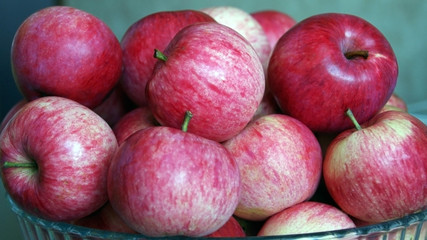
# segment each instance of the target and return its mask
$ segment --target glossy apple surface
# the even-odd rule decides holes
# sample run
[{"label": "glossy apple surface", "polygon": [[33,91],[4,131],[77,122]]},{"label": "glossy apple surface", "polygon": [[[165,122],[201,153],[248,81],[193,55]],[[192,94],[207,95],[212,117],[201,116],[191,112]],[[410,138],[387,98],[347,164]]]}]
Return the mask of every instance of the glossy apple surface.
[{"label": "glossy apple surface", "polygon": [[168,60],[159,60],[151,78],[147,85],[147,93],[150,108],[157,121],[162,125],[171,127],[180,128],[186,111],[192,111],[193,117],[188,127],[188,131],[206,138],[220,142],[228,139],[235,135],[244,128],[254,115],[262,99],[265,87],[264,72],[260,61],[255,51],[246,39],[232,29],[219,23],[197,23],[182,29],[173,39],[164,52]]},{"label": "glossy apple surface", "polygon": [[117,148],[117,142],[113,132],[105,121],[88,108],[74,101],[60,97],[51,96],[36,99],[26,104],[10,121],[0,136],[0,151],[1,177],[6,190],[13,200],[29,213],[49,220],[60,221],[68,221],[77,219],[88,215],[104,205],[107,200],[107,172],[111,159]]},{"label": "glossy apple surface", "polygon": [[362,126],[360,130],[352,129],[347,130],[337,136],[328,147],[324,161],[323,172],[325,183],[332,197],[342,210],[356,218],[368,222],[381,222],[402,217],[420,210],[427,206],[427,153],[426,149],[427,143],[427,128],[425,124],[411,115],[402,111],[387,111],[377,115]]},{"label": "glossy apple surface", "polygon": [[90,108],[95,107],[100,104],[117,83],[122,71],[122,52],[119,41],[111,30],[104,22],[92,15],[81,10],[66,6],[53,6],[35,12],[25,20],[17,30],[11,48],[11,59],[13,75],[18,88],[27,100],[33,100],[40,97],[54,95],[68,98],[76,101]]},{"label": "glossy apple surface", "polygon": [[203,236],[213,233],[226,223],[232,215],[237,205],[240,194],[240,179],[238,167],[233,158],[221,144],[181,130],[162,126],[142,129],[131,136],[121,145],[110,166],[108,182],[108,192],[111,205],[129,226],[142,234],[150,236],[168,236],[172,235]]},{"label": "glossy apple surface", "polygon": [[283,12],[276,10],[262,10],[251,13],[251,15],[262,27],[267,37],[271,50],[273,50],[279,38],[289,29],[296,24],[296,20],[289,15]]},{"label": "glossy apple surface", "polygon": [[353,127],[352,123],[344,114],[349,107],[361,124],[373,117],[385,104],[393,92],[397,81],[398,69],[397,61],[392,48],[382,33],[374,26],[365,20],[356,16],[344,14],[327,13],[312,16],[298,23],[288,31],[284,35],[277,43],[270,59],[267,79],[269,87],[276,99],[283,112],[297,118],[315,132],[338,132]]},{"label": "glossy apple surface", "polygon": [[298,234],[331,231],[352,228],[356,227],[351,218],[345,213],[337,208],[327,204],[318,202],[309,201],[297,204],[278,213],[267,220],[259,232],[258,236],[284,235],[293,234]]},{"label": "glossy apple surface", "polygon": [[151,76],[155,64],[157,60],[153,57],[154,49],[164,50],[176,33],[184,27],[197,22],[216,22],[213,18],[200,11],[192,10],[183,10],[179,11],[166,11],[156,12],[142,18],[130,26],[124,35],[121,41],[121,45],[123,50],[123,63],[124,67],[123,78],[120,80],[124,90],[130,98],[139,106],[143,106],[147,105],[145,90],[146,85]]},{"label": "glossy apple surface", "polygon": [[289,116],[279,114],[265,115],[250,124],[236,136],[223,143],[225,147],[235,159],[239,167],[242,181],[242,190],[240,200],[234,215],[247,220],[261,221],[293,205],[308,199],[313,195],[317,188],[321,176],[322,158],[320,146],[314,134],[304,125],[299,121]]}]

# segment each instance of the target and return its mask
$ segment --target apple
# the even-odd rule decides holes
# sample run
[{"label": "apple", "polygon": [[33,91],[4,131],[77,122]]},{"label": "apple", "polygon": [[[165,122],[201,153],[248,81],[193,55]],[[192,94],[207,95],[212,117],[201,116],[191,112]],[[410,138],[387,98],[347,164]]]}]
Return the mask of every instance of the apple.
[{"label": "apple", "polygon": [[392,48],[382,33],[374,26],[362,18],[348,14],[326,13],[309,17],[299,22],[281,37],[272,53],[269,64],[267,83],[283,112],[297,118],[309,127],[313,132],[325,132],[330,133],[343,131],[352,127],[352,123],[344,114],[349,107],[361,124],[374,116],[385,104],[393,92],[396,84],[398,72],[398,65]]},{"label": "apple", "polygon": [[402,217],[421,210],[427,206],[427,193],[426,189],[427,177],[427,128],[425,124],[413,116],[403,111],[387,111],[379,114],[360,126],[350,109],[347,113],[355,124],[356,128],[346,130],[341,133],[332,141],[327,150],[323,166],[323,173],[326,186],[332,197],[339,207],[348,214],[363,221],[370,222],[381,222]]},{"label": "apple", "polygon": [[0,138],[0,161],[2,181],[7,192],[16,203],[29,213],[53,221],[69,221],[81,218],[90,214],[105,204],[108,198],[107,193],[107,172],[111,159],[117,148],[117,142],[113,132],[106,122],[90,109],[72,100],[55,96],[48,96],[31,101],[21,108],[8,123],[1,133]]},{"label": "apple", "polygon": [[115,232],[130,233],[137,233],[126,224],[116,212],[112,207],[110,203],[108,202],[98,210],[88,216],[82,218],[72,222],[71,223],[75,225],[96,229],[111,231]]},{"label": "apple", "polygon": [[231,6],[214,6],[216,7],[205,8],[200,10],[206,13],[212,17],[219,23],[229,27],[233,29],[239,33],[246,38],[256,51],[265,70],[267,69],[268,60],[271,50],[267,37],[261,25],[247,12],[239,8]]},{"label": "apple", "polygon": [[136,108],[135,104],[131,101],[123,90],[120,85],[117,85],[103,101],[101,104],[94,108],[92,110],[100,116],[112,127],[118,123],[123,116],[135,108]]},{"label": "apple", "polygon": [[206,236],[206,237],[211,238],[231,238],[246,237],[246,235],[243,229],[238,221],[232,216],[223,226],[214,232]]},{"label": "apple", "polygon": [[156,121],[149,108],[145,106],[146,107],[139,107],[125,114],[114,126],[113,131],[117,139],[119,146],[131,135],[139,130],[150,127],[158,125]]},{"label": "apple", "polygon": [[149,106],[156,119],[161,125],[178,128],[180,127],[185,111],[191,111],[194,116],[188,127],[188,131],[206,138],[220,142],[227,140],[242,130],[253,117],[263,97],[265,86],[265,75],[260,61],[255,51],[247,40],[234,30],[222,24],[209,22],[193,24],[184,28],[176,34],[164,52],[156,51],[156,56],[159,60],[156,65],[151,78],[147,85],[147,94]]},{"label": "apple", "polygon": [[0,127],[0,132],[2,131],[8,122],[15,114],[17,112],[25,105],[28,101],[24,99],[22,99],[14,104],[9,110],[6,114],[2,121],[1,120]]},{"label": "apple", "polygon": [[306,201],[290,207],[276,214],[267,220],[259,232],[258,236],[286,235],[293,234],[299,234],[319,232],[332,231],[352,228],[356,227],[354,223],[350,217],[342,211],[335,207],[328,204],[311,201]]},{"label": "apple", "polygon": [[190,236],[203,236],[213,233],[226,223],[232,215],[237,205],[240,195],[240,178],[238,166],[228,151],[219,143],[187,132],[190,113],[187,111],[182,130],[164,126],[151,127],[140,130],[129,137],[119,148],[110,166],[108,177],[108,193],[110,202],[113,208],[131,228],[147,236],[173,236],[177,235]]},{"label": "apple", "polygon": [[91,14],[75,8],[66,6],[54,6],[37,11],[27,18],[16,31],[11,48],[11,57],[12,69],[16,85],[26,99],[31,100],[44,96],[60,96],[74,100],[92,109],[100,104],[117,83],[122,71],[122,52],[119,41],[109,27],[102,21]]},{"label": "apple", "polygon": [[239,166],[242,184],[241,198],[234,214],[241,218],[253,221],[262,221],[288,207],[309,199],[316,190],[322,173],[322,157],[320,145],[312,132],[301,122],[289,116],[281,114],[274,114],[264,116],[251,123],[237,135],[223,143],[225,147],[231,154]]},{"label": "apple", "polygon": [[273,50],[279,38],[283,36],[283,34],[296,24],[296,20],[289,15],[283,12],[276,10],[259,10],[261,11],[252,12],[251,15],[262,27],[267,37],[271,50]]},{"label": "apple", "polygon": [[151,76],[155,64],[157,59],[153,58],[153,52],[155,48],[163,51],[177,32],[186,26],[198,22],[214,22],[214,19],[201,11],[193,10],[181,10],[179,11],[166,11],[156,12],[146,16],[131,25],[125,33],[121,41],[121,45],[123,50],[123,62],[124,66],[123,77],[120,82],[130,99],[139,106],[143,106],[147,105],[145,90],[146,85]]}]

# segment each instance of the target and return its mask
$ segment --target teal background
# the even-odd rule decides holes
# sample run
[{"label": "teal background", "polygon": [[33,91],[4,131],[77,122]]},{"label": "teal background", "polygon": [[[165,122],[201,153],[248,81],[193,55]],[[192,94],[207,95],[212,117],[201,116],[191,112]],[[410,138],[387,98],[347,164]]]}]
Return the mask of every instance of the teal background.
[{"label": "teal background", "polygon": [[[157,11],[162,11],[184,9],[199,9],[214,6],[228,5],[238,7],[248,12],[269,9],[275,9],[289,14],[298,21],[315,14],[330,12],[337,12],[353,14],[361,17],[372,23],[384,34],[391,44],[397,57],[399,65],[399,77],[395,92],[407,102],[410,112],[427,114],[427,50],[426,46],[427,40],[427,22],[425,18],[427,11],[427,1],[419,0],[396,1],[380,0],[361,0],[357,1],[333,0],[318,1],[310,0],[250,0],[242,1],[220,0],[194,0],[188,1],[172,0],[164,1],[130,0],[119,1],[115,0],[63,0],[61,4],[70,5],[92,13],[107,23],[120,40],[129,26],[144,16]],[[10,69],[10,46],[14,33],[22,21],[32,13],[46,6],[59,3],[57,1],[37,0],[39,1],[22,0],[18,1],[4,1],[0,2],[1,55],[0,73],[1,77],[0,84],[0,120],[4,117],[7,112],[21,97],[14,84]],[[0,184],[0,238],[5,240],[12,239],[22,239],[18,224],[5,198],[5,190]]]}]

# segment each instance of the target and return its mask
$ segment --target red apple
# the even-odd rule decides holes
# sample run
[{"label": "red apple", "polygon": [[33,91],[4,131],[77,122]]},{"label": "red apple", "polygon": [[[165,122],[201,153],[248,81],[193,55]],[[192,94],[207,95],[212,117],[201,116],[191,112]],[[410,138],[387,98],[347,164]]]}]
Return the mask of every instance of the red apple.
[{"label": "red apple", "polygon": [[93,111],[103,118],[108,124],[112,127],[117,124],[118,121],[126,114],[135,108],[134,104],[128,97],[119,84],[117,85],[101,104],[94,108],[93,107]]},{"label": "red apple", "polygon": [[139,130],[150,127],[158,125],[153,115],[148,107],[139,107],[124,115],[114,126],[113,129],[119,145],[120,145],[131,135]]},{"label": "red apple", "polygon": [[137,233],[127,225],[116,212],[108,201],[105,205],[98,210],[88,216],[85,217],[72,222],[73,224],[90,228],[111,231],[115,232],[130,233]]},{"label": "red apple", "polygon": [[232,216],[223,226],[214,232],[206,236],[207,237],[212,238],[216,237],[223,238],[246,237],[246,235],[243,229],[237,220]]},{"label": "red apple", "polygon": [[321,176],[322,158],[320,146],[314,134],[301,122],[289,116],[278,114],[264,116],[253,122],[237,135],[223,143],[225,147],[231,154],[239,166],[242,184],[240,201],[234,214],[241,218],[254,221],[261,221],[293,205],[308,199],[313,195],[317,188]]},{"label": "red apple", "polygon": [[271,50],[273,50],[279,38],[288,30],[296,24],[296,21],[289,15],[283,12],[276,10],[263,10],[251,13],[251,15],[262,27],[267,37]]},{"label": "red apple", "polygon": [[142,18],[130,26],[124,35],[121,41],[121,45],[123,50],[123,60],[124,68],[123,77],[121,81],[124,90],[130,98],[139,106],[144,106],[147,104],[145,92],[146,84],[151,76],[156,60],[153,56],[153,52],[155,48],[163,51],[177,32],[186,26],[198,22],[215,22],[213,18],[202,12],[194,10],[182,10],[180,11],[164,11],[151,14]]},{"label": "red apple", "polygon": [[188,110],[192,112],[194,116],[188,127],[188,131],[206,138],[221,142],[230,138],[242,130],[254,115],[263,97],[265,85],[263,68],[256,53],[248,41],[231,28],[218,23],[197,23],[184,28],[177,34],[165,50],[164,55],[158,57],[168,59],[158,61],[151,79],[147,85],[147,94],[150,108],[157,121],[162,125],[179,128],[184,117],[184,113]]},{"label": "red apple", "polygon": [[352,123],[344,114],[349,107],[361,124],[373,117],[385,104],[393,92],[397,81],[398,69],[397,61],[392,48],[382,33],[374,26],[362,18],[346,14],[326,13],[310,17],[298,23],[284,34],[277,43],[269,63],[267,82],[271,90],[283,112],[297,118],[315,132],[339,132],[352,127]]},{"label": "red apple", "polygon": [[84,11],[66,6],[53,6],[35,12],[24,21],[16,32],[11,49],[12,70],[16,84],[26,99],[31,100],[44,96],[52,95],[65,97],[76,101],[91,108],[98,106],[118,82],[122,69],[122,53],[119,41],[111,30],[103,21]]},{"label": "red apple", "polygon": [[182,130],[163,126],[158,126],[140,130],[129,137],[119,148],[110,166],[108,178],[108,193],[111,205],[127,224],[133,229],[147,236],[166,236],[173,235],[196,236],[203,236],[213,233],[226,223],[232,215],[237,205],[240,194],[240,179],[238,166],[225,148],[219,143],[185,131],[186,127]]},{"label": "red apple", "polygon": [[239,8],[231,6],[214,6],[216,7],[205,8],[201,10],[209,15],[215,19],[219,23],[229,27],[233,29],[239,33],[248,40],[253,47],[257,53],[264,68],[267,69],[268,60],[271,50],[267,37],[261,25],[247,12]]},{"label": "red apple", "polygon": [[356,227],[351,218],[346,214],[337,208],[327,204],[318,202],[308,201],[297,204],[278,213],[267,220],[259,232],[258,236],[284,235],[293,234],[298,234],[331,231],[352,228]]},{"label": "red apple", "polygon": [[117,148],[117,142],[113,132],[106,122],[91,110],[77,102],[61,97],[52,96],[39,98],[28,103],[11,119],[0,135],[0,151],[1,177],[6,190],[15,202],[28,212],[49,220],[60,221],[69,221],[84,217],[98,209],[107,202],[107,173],[110,161]]},{"label": "red apple", "polygon": [[408,113],[401,111],[387,111],[377,115],[361,126],[357,122],[349,111],[349,113],[358,128],[347,130],[338,135],[328,147],[324,161],[323,172],[326,186],[332,197],[341,209],[350,215],[363,221],[372,222],[381,222],[402,217],[420,210],[427,206],[427,128],[425,124]]}]

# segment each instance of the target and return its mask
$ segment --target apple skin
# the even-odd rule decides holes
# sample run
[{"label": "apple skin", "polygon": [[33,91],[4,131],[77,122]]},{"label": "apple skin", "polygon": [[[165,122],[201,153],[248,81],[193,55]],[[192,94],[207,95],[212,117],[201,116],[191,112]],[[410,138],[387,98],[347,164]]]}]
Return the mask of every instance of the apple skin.
[{"label": "apple skin", "polygon": [[27,18],[16,31],[11,48],[11,62],[15,83],[25,98],[31,101],[39,97],[52,95],[65,97],[78,102],[92,109],[100,104],[117,83],[122,71],[122,52],[119,41],[111,30],[103,21],[84,11],[66,6],[54,6],[37,11]]},{"label": "apple skin", "polygon": [[206,237],[213,238],[227,238],[242,237],[246,237],[246,235],[243,229],[238,221],[232,216],[223,226],[214,232],[206,236]]},{"label": "apple skin", "polygon": [[109,202],[108,202],[98,210],[88,216],[82,218],[71,222],[72,224],[85,227],[96,229],[111,231],[115,232],[130,233],[138,233],[130,228],[121,218],[114,210]]},{"label": "apple skin", "polygon": [[117,139],[119,146],[131,135],[139,130],[158,125],[153,115],[148,107],[138,107],[124,115],[117,123],[113,128],[113,131]]},{"label": "apple skin", "polygon": [[266,221],[257,236],[285,235],[332,231],[357,227],[347,214],[335,207],[328,204],[312,201],[308,201],[297,204],[278,213],[273,216]]},{"label": "apple skin", "polygon": [[158,126],[140,130],[129,137],[119,148],[110,166],[108,181],[108,192],[111,205],[127,224],[133,229],[147,236],[172,236],[176,235],[193,236],[203,236],[213,233],[226,223],[232,215],[237,205],[240,194],[240,179],[238,167],[234,160],[225,148],[219,143],[178,129],[162,126]]},{"label": "apple skin", "polygon": [[[39,98],[28,103],[11,119],[0,135],[0,151],[1,177],[6,190],[13,200],[27,212],[46,219],[56,221],[71,221],[88,215],[101,207],[107,200],[107,179],[108,167],[117,147],[117,142],[113,132],[106,122],[91,110],[77,102],[61,97],[52,96]],[[25,167],[7,167],[5,162],[35,164],[35,166]]]},{"label": "apple skin", "polygon": [[316,190],[321,177],[322,159],[321,148],[314,134],[304,125],[299,121],[289,116],[278,114],[264,116],[253,122],[237,135],[222,144],[231,154],[239,166],[242,184],[241,197],[234,215],[247,220],[262,221],[286,208],[310,198]]},{"label": "apple skin", "polygon": [[427,152],[425,146],[427,146],[427,128],[425,124],[408,113],[401,111],[387,111],[377,115],[361,126],[362,130],[350,129],[342,132],[332,141],[327,150],[323,166],[323,173],[326,186],[332,197],[339,207],[348,214],[363,221],[370,222],[381,222],[402,217],[420,210],[427,206]]},{"label": "apple skin", "polygon": [[264,68],[266,70],[271,49],[266,35],[261,25],[247,12],[239,8],[231,6],[216,6],[213,7],[201,9],[201,11],[206,13],[215,19],[219,23],[229,27],[233,29],[246,38],[253,47],[257,53]]},{"label": "apple skin", "polygon": [[[352,123],[344,114],[349,107],[360,123],[364,122],[373,117],[385,104],[393,92],[396,84],[398,72],[398,65],[392,48],[382,33],[374,26],[363,19],[352,15],[331,13],[327,13],[312,16],[299,22],[282,36],[276,45],[269,62],[267,83],[283,112],[297,118],[309,127],[313,132],[339,132],[353,127]],[[367,59],[360,56],[349,59],[344,55],[357,50],[369,51]]]},{"label": "apple skin", "polygon": [[182,10],[180,11],[165,11],[153,13],[142,18],[130,26],[124,35],[121,41],[121,45],[123,50],[123,62],[124,66],[123,77],[120,82],[130,99],[139,106],[145,106],[147,103],[145,92],[146,85],[150,78],[157,59],[152,56],[155,48],[163,51],[177,32],[184,27],[197,22],[216,22],[213,18],[203,12],[195,10]]},{"label": "apple skin", "polygon": [[253,117],[263,97],[265,86],[265,75],[260,61],[255,51],[246,39],[232,29],[219,23],[197,23],[186,27],[177,34],[163,53],[169,58],[165,61],[159,60],[155,67],[152,77],[147,85],[147,95],[150,109],[158,122],[162,125],[171,127],[180,128],[186,110],[193,112],[193,117],[188,127],[188,131],[206,138],[220,142],[227,140],[242,130]]},{"label": "apple skin", "polygon": [[262,27],[267,37],[271,50],[273,50],[278,40],[287,31],[296,24],[296,20],[289,15],[283,12],[275,10],[263,10],[251,13],[251,15]]}]

